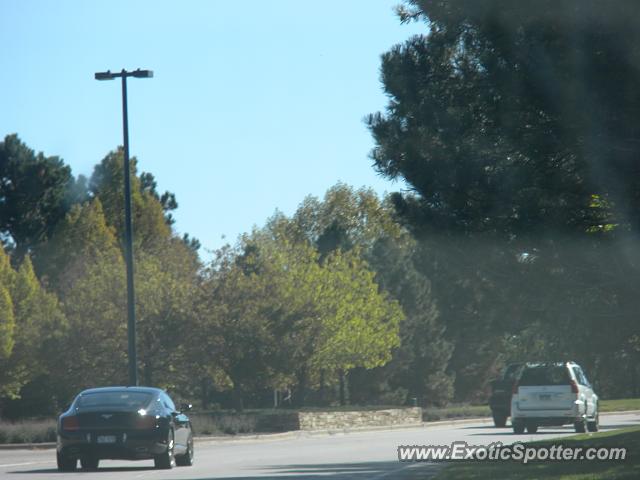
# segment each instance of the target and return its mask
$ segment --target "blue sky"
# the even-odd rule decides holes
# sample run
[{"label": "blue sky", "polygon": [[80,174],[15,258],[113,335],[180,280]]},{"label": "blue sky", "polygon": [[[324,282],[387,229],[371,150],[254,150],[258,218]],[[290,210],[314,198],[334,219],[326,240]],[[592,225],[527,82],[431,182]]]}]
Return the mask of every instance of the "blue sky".
[{"label": "blue sky", "polygon": [[154,173],[160,190],[177,194],[176,231],[198,237],[206,250],[215,248],[262,223],[278,209],[290,215],[307,194],[319,196],[340,180],[356,187],[369,186],[381,193],[402,188],[376,175],[367,156],[374,143],[363,122],[364,115],[383,109],[387,102],[379,80],[380,54],[426,28],[422,24],[401,25],[392,9],[400,0],[252,1],[162,1],[0,0],[0,137],[15,132],[32,149],[63,158],[76,174],[90,175],[94,165],[122,142],[120,82],[96,82],[92,75],[98,71],[142,68],[154,70],[154,79],[129,79],[130,153],[138,158],[140,170]]}]

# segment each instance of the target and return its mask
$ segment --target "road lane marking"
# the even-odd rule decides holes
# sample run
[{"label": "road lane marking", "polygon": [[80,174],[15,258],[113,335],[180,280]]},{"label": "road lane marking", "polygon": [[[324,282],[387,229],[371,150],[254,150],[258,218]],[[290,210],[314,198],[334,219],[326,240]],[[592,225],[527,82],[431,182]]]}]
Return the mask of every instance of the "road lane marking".
[{"label": "road lane marking", "polygon": [[416,468],[420,466],[420,464],[413,463],[415,464],[403,465],[402,467],[395,469],[391,471],[383,472],[375,476],[370,478],[370,480],[376,480],[391,476],[399,473],[410,468]]},{"label": "road lane marking", "polygon": [[29,465],[44,464],[55,463],[52,461],[41,461],[37,462],[25,462],[21,463],[5,464],[0,464],[0,468],[7,467],[24,466]]}]

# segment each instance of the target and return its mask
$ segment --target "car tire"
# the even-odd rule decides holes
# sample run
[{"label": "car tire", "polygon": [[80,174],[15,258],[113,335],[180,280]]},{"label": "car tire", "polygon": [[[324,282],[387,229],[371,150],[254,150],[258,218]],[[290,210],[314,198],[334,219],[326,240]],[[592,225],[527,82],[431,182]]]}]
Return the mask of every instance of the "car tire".
[{"label": "car tire", "polygon": [[175,461],[177,466],[192,466],[194,462],[194,452],[193,439],[194,438],[190,437],[187,444],[187,450],[185,454],[176,457]]},{"label": "car tire", "polygon": [[587,428],[589,432],[597,432],[599,429],[599,413],[596,413],[596,414],[593,420],[587,422]]},{"label": "car tire", "polygon": [[494,413],[493,416],[494,426],[497,428],[503,428],[506,426],[507,416],[502,416],[504,415]]},{"label": "car tire", "polygon": [[58,452],[56,456],[57,458],[57,467],[59,471],[64,472],[71,472],[76,470],[77,464],[77,459],[65,456]]},{"label": "car tire", "polygon": [[514,422],[513,425],[512,424],[514,434],[523,434],[525,430],[525,426],[524,423],[520,422]]},{"label": "car tire", "polygon": [[154,462],[155,468],[160,469],[172,469],[176,464],[175,456],[174,453],[175,439],[173,430],[170,430],[167,440],[167,447],[166,451],[162,454],[154,457]]},{"label": "car tire", "polygon": [[530,434],[534,434],[536,433],[538,429],[538,425],[534,424],[527,424],[526,427],[527,432]]},{"label": "car tire", "polygon": [[97,470],[98,468],[99,463],[99,459],[93,456],[89,456],[85,457],[81,457],[80,462],[81,466],[83,470]]},{"label": "car tire", "polygon": [[576,433],[585,433],[586,431],[586,423],[584,419],[580,419],[574,423],[574,428]]}]

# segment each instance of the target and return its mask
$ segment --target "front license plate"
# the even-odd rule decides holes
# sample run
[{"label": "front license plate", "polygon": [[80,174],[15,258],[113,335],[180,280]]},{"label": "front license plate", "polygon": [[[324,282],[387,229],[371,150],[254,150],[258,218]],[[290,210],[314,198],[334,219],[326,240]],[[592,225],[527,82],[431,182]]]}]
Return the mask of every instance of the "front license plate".
[{"label": "front license plate", "polygon": [[547,401],[551,399],[551,395],[549,394],[543,394],[538,396],[541,401]]},{"label": "front license plate", "polygon": [[102,444],[107,444],[116,443],[116,436],[114,435],[107,435],[103,436],[97,436],[97,443]]}]

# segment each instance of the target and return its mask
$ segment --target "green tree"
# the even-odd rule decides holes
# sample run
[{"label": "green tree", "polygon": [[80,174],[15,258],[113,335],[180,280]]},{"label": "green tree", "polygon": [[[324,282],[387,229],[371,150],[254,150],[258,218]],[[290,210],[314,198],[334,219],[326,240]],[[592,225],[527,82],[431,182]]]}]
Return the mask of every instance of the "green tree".
[{"label": "green tree", "polygon": [[43,250],[42,277],[56,289],[69,323],[69,330],[64,340],[66,348],[74,352],[74,356],[66,356],[61,365],[60,372],[61,378],[65,378],[70,390],[92,385],[120,383],[126,381],[126,289],[124,264],[113,229],[108,226],[99,198],[74,207],[55,231],[49,243]]},{"label": "green tree", "polygon": [[[299,403],[305,403],[308,386],[320,386],[332,378],[338,378],[343,385],[347,373],[354,368],[361,367],[368,369],[383,365],[389,361],[392,349],[398,345],[398,330],[403,314],[396,301],[380,291],[368,266],[357,249],[344,253],[338,250],[324,256],[307,242],[302,242],[290,237],[291,223],[285,219],[273,220],[257,239],[262,258],[269,258],[283,278],[281,285],[284,310],[278,312],[277,324],[280,352],[290,361],[288,371],[295,376],[298,389]],[[346,401],[341,387],[341,400]]]},{"label": "green tree", "polygon": [[86,264],[83,275],[76,280],[64,296],[64,309],[69,322],[69,333],[66,338],[68,349],[74,353],[65,360],[65,376],[75,389],[79,389],[94,385],[127,384],[127,370],[126,291],[124,263],[119,255],[103,255]]},{"label": "green tree", "polygon": [[48,284],[63,298],[67,291],[74,285],[75,281],[83,276],[91,263],[104,255],[109,256],[114,259],[118,256],[118,244],[115,234],[115,229],[107,225],[101,201],[98,197],[82,204],[76,204],[54,230],[49,241],[41,247],[38,264],[38,270],[41,279]]},{"label": "green tree", "polygon": [[[11,355],[3,365],[0,383],[9,388],[4,391],[4,397],[19,399],[23,404],[21,410],[26,414],[54,414],[61,406],[58,395],[64,388],[46,389],[42,387],[30,397],[25,398],[24,391],[30,384],[36,384],[50,377],[56,377],[64,355],[63,342],[67,329],[67,322],[56,297],[43,289],[35,274],[30,259],[27,255],[18,269],[11,293],[16,321],[15,344]],[[34,403],[38,404],[36,409],[32,407]]]},{"label": "green tree", "polygon": [[15,256],[20,259],[27,253],[47,239],[55,225],[62,220],[72,204],[85,198],[87,192],[83,187],[83,179],[75,180],[71,173],[71,169],[57,157],[48,157],[41,153],[36,154],[14,135],[7,135],[0,145],[0,236],[4,244],[15,250]]},{"label": "green tree", "polygon": [[[489,375],[507,355],[516,355],[512,342],[545,356],[573,353],[596,365],[587,345],[604,357],[610,356],[597,339],[595,300],[616,299],[616,308],[605,316],[617,331],[629,332],[634,322],[628,313],[635,302],[624,286],[636,280],[640,263],[621,248],[627,232],[637,232],[639,188],[637,125],[633,120],[640,108],[638,88],[636,11],[628,1],[614,1],[603,10],[597,2],[564,1],[527,3],[496,0],[481,3],[465,0],[445,2],[409,0],[399,9],[402,20],[425,21],[425,33],[391,49],[382,57],[382,80],[390,101],[386,111],[369,117],[368,124],[377,145],[371,155],[379,172],[391,178],[402,178],[410,185],[412,193],[392,196],[397,211],[418,236],[426,253],[419,267],[430,278],[447,333],[456,346],[451,365],[456,372],[456,390],[461,400],[480,393]],[[580,332],[584,340],[571,345],[543,335],[547,331]],[[619,260],[610,264],[594,262],[594,250]],[[543,353],[534,331],[545,338]],[[623,257],[630,268],[615,267]],[[630,350],[617,355],[632,359]],[[590,282],[579,279],[588,270]]]},{"label": "green tree", "polygon": [[[132,219],[134,227],[134,247],[136,251],[140,249],[150,252],[158,250],[171,235],[170,223],[165,216],[165,211],[155,189],[155,180],[150,180],[150,174],[143,174],[142,179],[137,176],[137,162],[134,157],[130,162],[131,172],[131,187]],[[90,180],[90,191],[101,201],[108,224],[115,228],[118,238],[124,239],[124,193],[123,152],[121,148],[114,152],[109,153],[95,168]],[[175,198],[169,205],[174,206]]]},{"label": "green tree", "polygon": [[257,265],[258,259],[251,253],[241,254],[238,250],[221,249],[208,270],[202,287],[198,310],[198,341],[194,345],[205,366],[203,373],[209,376],[220,390],[232,389],[234,408],[240,411],[244,408],[244,397],[252,391],[271,386],[276,381],[274,367],[274,354],[278,342],[272,324],[272,312],[277,309],[281,300],[276,292],[276,284],[281,280],[276,276],[266,274],[265,265],[261,265],[260,274],[248,267]]},{"label": "green tree", "polygon": [[11,355],[15,341],[14,339],[15,319],[14,317],[12,301],[8,291],[3,285],[0,289],[0,337],[2,340],[0,352],[0,355],[5,358]]},{"label": "green tree", "polygon": [[317,386],[322,376],[336,378],[339,372],[347,372],[356,367],[372,368],[388,362],[391,350],[398,344],[398,326],[402,316],[399,306],[376,286],[374,277],[356,251],[346,254],[336,252],[321,261],[319,252],[307,242],[293,241],[289,238],[291,224],[285,219],[270,222],[269,227],[244,237],[238,249],[223,251],[208,273],[201,310],[202,337],[207,346],[209,362],[220,366],[228,384],[233,390],[237,408],[242,408],[242,398],[248,393],[262,389],[295,385],[298,403],[303,403],[309,386]]},{"label": "green tree", "polygon": [[[414,398],[422,405],[442,405],[451,400],[453,393],[453,377],[449,372],[449,365],[454,345],[445,337],[445,328],[441,322],[440,313],[433,296],[431,282],[416,268],[415,259],[423,254],[415,241],[405,235],[401,241],[384,236],[378,240],[370,255],[371,266],[376,272],[376,282],[399,301],[406,318],[401,324],[400,332],[401,344],[394,352],[392,361],[380,370],[371,372],[370,388],[382,384],[391,387],[391,392],[379,391],[382,398],[393,397],[393,391],[406,392],[404,397],[394,399],[405,403]],[[375,391],[363,391],[375,395]],[[363,383],[367,381],[366,377],[359,382]]]},{"label": "green tree", "polygon": [[15,281],[15,273],[11,267],[8,255],[5,253],[4,248],[0,247],[0,358],[7,358],[12,352],[15,341],[14,336],[15,324],[15,320],[12,301],[9,290]]},{"label": "green tree", "polygon": [[154,254],[140,253],[136,266],[136,290],[138,346],[139,360],[142,371],[142,380],[145,385],[160,385],[166,388],[189,384],[191,380],[192,366],[191,360],[199,364],[199,359],[190,357],[193,337],[197,337],[199,333],[193,323],[195,316],[194,306],[197,296],[200,264],[196,255],[181,239],[174,237],[165,242],[164,247]]},{"label": "green tree", "polygon": [[[337,249],[347,250],[356,246],[365,251],[369,250],[381,236],[397,237],[401,234],[402,226],[395,220],[392,206],[385,202],[381,202],[374,191],[366,188],[356,189],[342,183],[338,183],[327,191],[322,201],[312,196],[306,197],[294,214],[289,228],[291,237],[308,241],[315,245],[323,255]],[[276,215],[274,222],[279,221]]]},{"label": "green tree", "polygon": [[[429,279],[416,269],[412,258],[419,255],[418,248],[404,227],[397,221],[393,207],[388,198],[381,201],[371,189],[356,190],[344,184],[338,184],[328,190],[322,201],[312,197],[306,198],[294,215],[289,230],[296,237],[315,243],[323,259],[337,250],[348,251],[357,247],[376,274],[376,282],[394,298],[399,301],[407,318],[400,325],[401,345],[393,352],[393,360],[382,368],[370,370],[360,368],[354,370],[349,381],[350,397],[359,402],[403,403],[413,396],[431,403],[445,403],[451,396],[451,377],[446,372],[452,347],[444,337],[444,328],[439,321],[439,312],[434,300]],[[277,216],[272,222],[278,223]]]},{"label": "green tree", "polygon": [[16,272],[11,267],[6,254],[0,251],[0,326],[3,327],[2,344],[3,348],[0,354],[0,398],[20,398],[23,386],[40,376],[47,375],[52,371],[60,357],[61,338],[66,330],[66,322],[55,296],[45,291],[36,277],[29,256],[25,258]]}]

